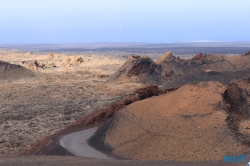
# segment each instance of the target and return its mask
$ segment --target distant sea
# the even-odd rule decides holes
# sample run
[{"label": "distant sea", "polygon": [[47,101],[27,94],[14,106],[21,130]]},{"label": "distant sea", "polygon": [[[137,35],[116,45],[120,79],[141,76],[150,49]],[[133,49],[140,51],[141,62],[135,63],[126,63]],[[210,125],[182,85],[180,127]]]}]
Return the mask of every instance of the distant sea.
[{"label": "distant sea", "polygon": [[120,56],[132,54],[144,55],[152,57],[158,57],[164,53],[170,51],[172,51],[174,55],[178,56],[187,55],[193,55],[198,53],[217,54],[244,54],[250,50],[250,42],[181,42],[179,43],[95,43],[73,44],[0,44],[0,49],[14,50],[40,52],[57,53],[55,52],[65,53],[69,55],[80,54],[105,54],[109,55]]}]

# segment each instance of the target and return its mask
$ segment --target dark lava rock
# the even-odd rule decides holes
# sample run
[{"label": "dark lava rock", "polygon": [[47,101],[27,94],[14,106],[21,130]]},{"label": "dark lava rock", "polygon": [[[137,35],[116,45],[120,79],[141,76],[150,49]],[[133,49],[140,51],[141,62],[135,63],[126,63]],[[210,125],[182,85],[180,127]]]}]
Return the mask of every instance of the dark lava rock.
[{"label": "dark lava rock", "polygon": [[228,115],[229,113],[228,121],[229,127],[232,131],[238,135],[241,141],[249,146],[250,146],[250,134],[249,132],[245,132],[244,129],[249,129],[243,127],[243,131],[241,125],[245,123],[249,123],[250,115],[250,82],[246,79],[242,79],[244,80],[235,80],[233,81],[228,85],[226,90],[224,94],[224,99],[226,100],[230,107],[228,109]]}]

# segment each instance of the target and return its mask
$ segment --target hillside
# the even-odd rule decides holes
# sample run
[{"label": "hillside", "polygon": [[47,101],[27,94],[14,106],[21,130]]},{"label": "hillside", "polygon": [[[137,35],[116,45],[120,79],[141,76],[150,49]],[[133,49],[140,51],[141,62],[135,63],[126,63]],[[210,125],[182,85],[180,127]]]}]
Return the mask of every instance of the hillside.
[{"label": "hillside", "polygon": [[[249,121],[240,121],[246,119],[245,115],[235,111],[231,102],[227,103],[223,97],[226,93],[230,92],[231,83],[227,88],[219,82],[204,82],[196,84],[188,84],[172,92],[140,101],[134,103],[120,110],[113,119],[104,125],[107,132],[100,130],[95,134],[102,134],[102,139],[105,146],[109,148],[114,155],[120,155],[132,159],[146,160],[191,161],[218,160],[222,160],[224,155],[238,155],[249,151],[250,149],[245,143],[247,142],[246,137],[240,133],[238,129],[249,134]],[[243,92],[248,94],[250,85],[248,81],[243,81],[244,86],[249,88]],[[241,115],[239,120],[237,115]],[[248,98],[248,106],[249,104],[249,96]],[[240,106],[244,106],[243,102]]]}]

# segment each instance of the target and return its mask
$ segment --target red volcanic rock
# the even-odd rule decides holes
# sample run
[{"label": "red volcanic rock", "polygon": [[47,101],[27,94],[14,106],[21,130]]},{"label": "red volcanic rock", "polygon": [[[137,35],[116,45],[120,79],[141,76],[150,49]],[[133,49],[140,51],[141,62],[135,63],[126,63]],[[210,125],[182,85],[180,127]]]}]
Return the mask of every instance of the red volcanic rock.
[{"label": "red volcanic rock", "polygon": [[191,60],[201,60],[205,58],[207,56],[202,54],[203,53],[199,53],[195,55]]}]

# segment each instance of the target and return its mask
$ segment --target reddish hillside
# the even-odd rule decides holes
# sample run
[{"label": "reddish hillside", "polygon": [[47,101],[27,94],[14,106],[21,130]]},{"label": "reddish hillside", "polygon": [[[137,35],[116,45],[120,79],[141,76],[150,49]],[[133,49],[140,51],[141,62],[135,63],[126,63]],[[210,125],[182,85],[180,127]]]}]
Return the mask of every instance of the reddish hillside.
[{"label": "reddish hillside", "polygon": [[[233,83],[229,85],[227,89],[219,82],[203,82],[198,84],[188,84],[175,91],[159,96],[136,102],[120,110],[111,122],[105,127],[106,131],[103,135],[102,139],[105,146],[109,147],[114,155],[122,155],[130,159],[149,160],[175,160],[179,161],[198,160],[222,160],[224,155],[238,155],[249,151],[250,149],[245,143],[247,142],[245,135],[241,135],[244,131],[249,133],[250,123],[246,120],[249,113],[245,111],[246,100],[249,106],[249,97],[245,98],[245,94],[249,94],[250,82],[238,83],[236,88],[232,88]],[[226,98],[229,104],[223,99],[224,90],[228,94]],[[242,91],[238,88],[244,85],[249,90]],[[239,132],[240,127],[242,128],[242,132]],[[103,131],[99,131],[95,134],[98,134]]]}]

